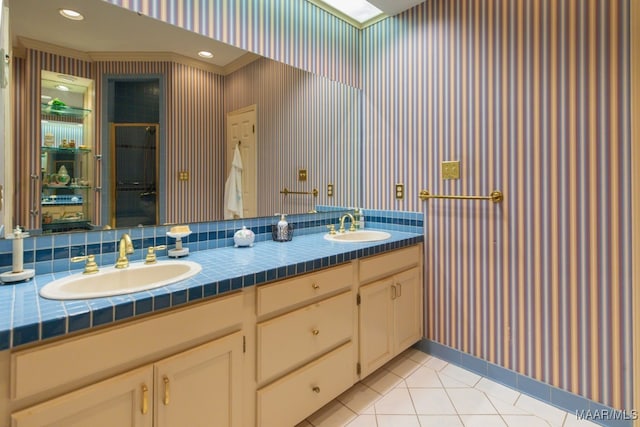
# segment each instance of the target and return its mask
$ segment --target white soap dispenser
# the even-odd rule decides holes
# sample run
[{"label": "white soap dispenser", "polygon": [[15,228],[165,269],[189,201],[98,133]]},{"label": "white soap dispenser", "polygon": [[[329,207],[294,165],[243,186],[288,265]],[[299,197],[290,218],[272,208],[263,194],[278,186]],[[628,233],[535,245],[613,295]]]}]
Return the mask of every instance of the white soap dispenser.
[{"label": "white soap dispenser", "polygon": [[6,283],[17,282],[27,280],[35,276],[35,270],[31,269],[24,270],[23,259],[23,252],[24,250],[23,239],[30,236],[29,234],[21,230],[20,226],[17,226],[12,234],[7,235],[7,239],[13,239],[12,248],[13,252],[12,257],[12,271],[0,274],[0,281]]},{"label": "white soap dispenser", "polygon": [[276,239],[279,241],[288,241],[289,239],[289,230],[288,223],[286,220],[286,214],[281,214],[281,218],[277,224],[277,230]]}]

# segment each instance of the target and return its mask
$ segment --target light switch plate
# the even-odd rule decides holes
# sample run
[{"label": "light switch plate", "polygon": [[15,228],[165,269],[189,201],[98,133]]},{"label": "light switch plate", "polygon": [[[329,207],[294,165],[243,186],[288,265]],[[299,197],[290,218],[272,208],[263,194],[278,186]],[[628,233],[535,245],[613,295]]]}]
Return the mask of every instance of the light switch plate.
[{"label": "light switch plate", "polygon": [[399,184],[395,184],[395,198],[398,199],[403,199],[404,197],[404,184],[398,183]]},{"label": "light switch plate", "polygon": [[300,169],[298,172],[298,180],[301,181],[307,181],[307,170],[305,169]]},{"label": "light switch plate", "polygon": [[179,181],[188,181],[189,179],[189,172],[187,171],[179,171]]},{"label": "light switch plate", "polygon": [[442,179],[445,180],[456,179],[460,179],[460,161],[443,161],[441,169],[442,175]]},{"label": "light switch plate", "polygon": [[332,184],[328,184],[327,187],[327,196],[332,198],[334,190],[334,185]]}]

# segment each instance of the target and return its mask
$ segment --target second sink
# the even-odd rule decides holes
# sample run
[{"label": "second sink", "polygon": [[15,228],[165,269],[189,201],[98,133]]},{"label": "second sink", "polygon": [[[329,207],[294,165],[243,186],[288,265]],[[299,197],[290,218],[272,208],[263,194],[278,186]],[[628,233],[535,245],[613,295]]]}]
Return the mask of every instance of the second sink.
[{"label": "second sink", "polygon": [[135,263],[124,269],[117,269],[113,267],[102,268],[98,273],[87,275],[80,273],[56,280],[44,286],[40,291],[40,295],[45,298],[60,300],[81,299],[104,297],[127,294],[161,287],[187,279],[199,273],[202,268],[198,263],[187,261],[163,261],[153,264]]},{"label": "second sink", "polygon": [[380,241],[385,240],[391,237],[390,233],[382,231],[370,230],[360,230],[353,232],[348,232],[335,234],[333,235],[329,234],[325,234],[325,239],[332,241],[342,242],[349,243],[356,243],[376,241]]}]

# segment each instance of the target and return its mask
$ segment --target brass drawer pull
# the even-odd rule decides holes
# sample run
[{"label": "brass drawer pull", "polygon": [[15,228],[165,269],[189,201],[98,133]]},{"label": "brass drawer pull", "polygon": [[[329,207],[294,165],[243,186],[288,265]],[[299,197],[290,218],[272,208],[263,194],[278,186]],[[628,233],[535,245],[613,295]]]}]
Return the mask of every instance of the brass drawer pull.
[{"label": "brass drawer pull", "polygon": [[314,386],[312,389],[313,392],[319,394],[320,392],[320,388],[318,386]]},{"label": "brass drawer pull", "polygon": [[319,329],[313,329],[312,332],[313,335],[315,336],[319,335],[320,332]]},{"label": "brass drawer pull", "polygon": [[165,406],[168,406],[170,402],[170,391],[169,380],[167,376],[163,376],[164,390],[164,395],[163,402]]},{"label": "brass drawer pull", "polygon": [[141,413],[143,414],[147,414],[148,412],[148,391],[149,391],[147,386],[143,384],[142,387],[142,402]]},{"label": "brass drawer pull", "polygon": [[402,285],[399,283],[396,284],[397,288],[397,296],[399,299],[402,295]]},{"label": "brass drawer pull", "polygon": [[398,297],[397,290],[396,286],[395,285],[391,285],[391,299],[394,300]]}]

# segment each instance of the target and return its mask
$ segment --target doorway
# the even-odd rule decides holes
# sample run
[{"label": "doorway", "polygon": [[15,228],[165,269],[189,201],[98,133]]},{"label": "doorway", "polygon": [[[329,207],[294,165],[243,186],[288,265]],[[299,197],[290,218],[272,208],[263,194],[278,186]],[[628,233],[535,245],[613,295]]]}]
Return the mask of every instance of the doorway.
[{"label": "doorway", "polygon": [[115,227],[131,227],[160,224],[164,219],[164,198],[160,196],[165,189],[163,183],[164,173],[161,167],[164,163],[164,110],[163,75],[146,74],[144,75],[115,75],[105,76],[104,90],[107,96],[103,98],[103,123],[109,124],[102,128],[102,152],[103,156],[101,209],[102,223]]},{"label": "doorway", "polygon": [[157,189],[158,175],[158,149],[159,125],[152,123],[135,123],[131,124],[111,124],[111,174],[111,227],[131,227],[147,225],[154,225],[158,223],[158,193]]},{"label": "doorway", "polygon": [[227,113],[226,160],[225,177],[229,176],[234,153],[236,147],[240,148],[240,155],[243,166],[241,177],[242,185],[243,218],[257,217],[257,143],[256,122],[257,108],[255,104],[247,107]]}]

